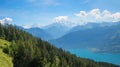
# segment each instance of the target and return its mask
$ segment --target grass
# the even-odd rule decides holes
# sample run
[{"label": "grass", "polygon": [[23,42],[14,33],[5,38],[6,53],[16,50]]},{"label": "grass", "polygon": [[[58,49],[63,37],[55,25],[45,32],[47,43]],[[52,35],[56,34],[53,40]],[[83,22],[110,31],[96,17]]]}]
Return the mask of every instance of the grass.
[{"label": "grass", "polygon": [[9,42],[5,40],[0,39],[0,67],[13,67],[12,58],[3,52],[3,49],[9,46],[10,46],[10,42]]}]

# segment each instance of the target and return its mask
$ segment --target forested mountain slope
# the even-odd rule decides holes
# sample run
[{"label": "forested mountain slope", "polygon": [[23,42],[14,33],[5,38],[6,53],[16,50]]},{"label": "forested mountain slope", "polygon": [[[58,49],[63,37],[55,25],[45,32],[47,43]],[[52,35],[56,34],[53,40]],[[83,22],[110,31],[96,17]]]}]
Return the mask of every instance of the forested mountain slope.
[{"label": "forested mountain slope", "polygon": [[96,62],[92,60],[85,59],[76,57],[75,55],[70,54],[70,53],[65,51],[61,49],[59,49],[57,48],[45,41],[42,41],[41,39],[34,37],[33,36],[29,34],[24,31],[20,30],[15,27],[11,25],[6,25],[4,26],[0,24],[0,38],[3,40],[9,41],[10,42],[10,46],[8,46],[2,50],[5,52],[5,53],[12,57],[13,61],[13,63],[14,67],[119,67],[119,66],[108,63],[100,62]]}]

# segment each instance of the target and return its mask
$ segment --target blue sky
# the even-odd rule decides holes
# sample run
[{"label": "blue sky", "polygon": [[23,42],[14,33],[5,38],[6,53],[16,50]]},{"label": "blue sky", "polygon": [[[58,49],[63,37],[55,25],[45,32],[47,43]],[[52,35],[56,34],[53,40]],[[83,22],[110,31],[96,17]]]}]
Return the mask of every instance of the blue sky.
[{"label": "blue sky", "polygon": [[[77,20],[81,17],[77,18],[74,18],[76,14],[80,12],[80,11],[84,11],[88,14],[91,11],[95,9],[99,9],[99,11],[102,11],[107,10],[111,13],[113,13],[120,12],[120,0],[0,0],[0,19],[2,19],[6,17],[12,18],[13,21],[11,22],[14,24],[20,25],[24,25],[41,24],[49,24],[53,22],[54,22],[54,18],[61,16],[66,16],[73,20]],[[75,22],[79,22],[81,21],[77,21]],[[77,16],[79,16],[78,14]],[[117,16],[119,16],[118,14]],[[119,17],[118,18],[119,20]]]}]

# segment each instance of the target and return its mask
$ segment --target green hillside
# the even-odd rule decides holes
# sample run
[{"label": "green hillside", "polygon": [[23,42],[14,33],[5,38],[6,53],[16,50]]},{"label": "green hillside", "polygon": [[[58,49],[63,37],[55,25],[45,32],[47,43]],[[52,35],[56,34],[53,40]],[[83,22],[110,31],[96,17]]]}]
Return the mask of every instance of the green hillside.
[{"label": "green hillside", "polygon": [[3,52],[3,49],[11,45],[10,44],[8,41],[0,39],[0,67],[13,67],[12,58]]},{"label": "green hillside", "polygon": [[[1,51],[0,58],[1,56],[0,60],[3,61],[0,63],[1,65],[0,67],[4,65],[4,67],[10,67],[10,66],[12,67],[12,63],[13,63],[13,67],[119,67],[119,66],[112,64],[104,62],[96,62],[92,60],[81,58],[76,57],[78,56],[73,55],[68,52],[63,50],[64,49],[54,47],[54,46],[49,43],[38,38],[34,37],[30,34],[27,33],[27,32],[20,30],[15,27],[11,25],[4,25],[6,26],[0,25],[0,38],[5,39],[0,41],[1,45]],[[12,58],[12,59],[9,57],[10,55]],[[6,55],[7,53],[9,55]],[[3,53],[2,51],[3,49]],[[4,54],[5,52],[6,54]],[[12,61],[14,62],[11,62]]]}]

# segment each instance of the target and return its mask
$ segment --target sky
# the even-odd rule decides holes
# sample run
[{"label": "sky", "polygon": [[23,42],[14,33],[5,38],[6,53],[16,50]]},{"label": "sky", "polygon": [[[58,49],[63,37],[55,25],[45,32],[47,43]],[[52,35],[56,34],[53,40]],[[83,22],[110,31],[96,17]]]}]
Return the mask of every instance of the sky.
[{"label": "sky", "polygon": [[120,0],[0,0],[0,22],[3,23],[6,21],[8,22],[9,20],[12,24],[21,25],[45,25],[50,24],[54,22],[67,21],[83,24],[89,22],[115,22],[120,21]]}]

